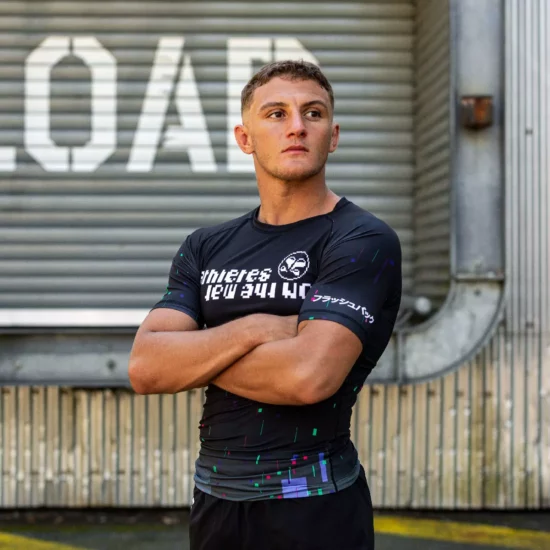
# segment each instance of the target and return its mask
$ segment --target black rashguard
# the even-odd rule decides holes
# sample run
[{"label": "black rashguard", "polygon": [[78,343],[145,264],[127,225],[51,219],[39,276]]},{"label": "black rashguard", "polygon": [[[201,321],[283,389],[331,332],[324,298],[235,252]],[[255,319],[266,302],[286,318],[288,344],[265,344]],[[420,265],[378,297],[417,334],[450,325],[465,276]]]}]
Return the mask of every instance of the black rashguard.
[{"label": "black rashguard", "polygon": [[195,485],[203,491],[228,500],[252,500],[292,498],[327,494],[346,488],[356,480],[360,468],[357,452],[350,439],[350,423],[352,408],[367,376],[376,364],[391,336],[401,300],[401,249],[398,237],[388,225],[343,197],[332,212],[284,225],[273,226],[257,221],[258,208],[242,217],[217,226],[197,230],[188,237],[173,259],[167,292],[155,308],[172,308],[186,313],[196,320],[200,327],[215,327],[249,314],[299,315],[298,320],[326,319],[343,325],[359,337],[363,345],[362,353],[341,387],[333,396],[321,402],[305,406],[270,405],[237,396],[211,384],[207,389],[200,429],[201,448],[196,464]]}]

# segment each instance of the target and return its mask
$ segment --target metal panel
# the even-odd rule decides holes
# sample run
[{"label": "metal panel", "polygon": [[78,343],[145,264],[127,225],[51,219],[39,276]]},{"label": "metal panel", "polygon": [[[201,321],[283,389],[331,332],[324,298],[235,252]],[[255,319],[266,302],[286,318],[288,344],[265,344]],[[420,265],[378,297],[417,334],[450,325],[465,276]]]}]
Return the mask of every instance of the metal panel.
[{"label": "metal panel", "polygon": [[[341,146],[329,159],[327,174],[331,188],[385,219],[400,233],[404,249],[405,290],[412,293],[413,109],[413,7],[411,2],[316,2],[313,16],[311,2],[147,2],[3,1],[0,8],[0,169],[8,175],[0,181],[0,234],[0,325],[39,325],[29,309],[74,309],[75,314],[47,311],[48,326],[85,325],[83,310],[96,309],[93,326],[110,326],[109,308],[133,309],[135,322],[162,295],[172,254],[192,229],[229,220],[257,206],[258,198],[253,173],[228,168],[228,103],[233,71],[249,74],[263,62],[231,61],[227,42],[234,37],[267,39],[269,57],[314,55],[335,87],[336,117],[342,127]],[[192,130],[196,139],[207,136],[201,155],[212,153],[213,164],[192,164],[188,146],[167,143],[164,132],[198,120],[198,106],[187,100],[178,102],[176,86],[181,65],[170,65],[171,56],[182,64],[188,82],[196,83],[207,132]],[[108,71],[116,71],[116,146],[91,174],[84,165],[63,167],[50,161],[61,148],[73,147],[72,157],[91,139],[93,123],[101,137],[96,146],[105,148],[112,122]],[[129,166],[139,129],[144,140],[158,145],[151,168],[135,172]],[[156,135],[155,124],[141,125],[140,113],[167,95],[170,103]],[[163,71],[164,89],[154,94],[149,82],[156,70]],[[163,57],[157,55],[161,38],[170,46]],[[105,49],[97,62],[91,57],[84,63],[81,55],[98,55],[98,48]],[[46,63],[59,53],[59,63],[49,70]],[[300,52],[288,37],[297,38]],[[50,133],[39,133],[48,124]],[[48,98],[48,74],[52,80]]]},{"label": "metal panel", "polygon": [[[448,0],[416,0],[416,29],[417,37],[415,53],[416,96],[415,109],[415,133],[416,155],[414,223],[414,286],[416,294],[430,298],[436,307],[441,306],[447,295],[450,284],[450,240],[448,236],[450,221],[450,106],[450,8]],[[441,247],[425,249],[433,246],[435,240],[441,240]]]},{"label": "metal panel", "polygon": [[[451,144],[452,158],[450,197],[438,194],[441,184],[417,196],[417,217],[423,220],[417,224],[425,239],[415,247],[426,255],[446,251],[451,243],[450,266],[451,282],[444,305],[427,321],[411,326],[399,325],[392,340],[369,379],[370,383],[423,382],[446,374],[472,358],[487,344],[494,333],[502,316],[505,299],[504,233],[502,211],[504,200],[504,121],[501,115],[504,95],[503,85],[504,27],[503,4],[497,0],[480,3],[473,0],[452,0],[452,26],[451,85],[453,101],[450,105]],[[468,130],[459,123],[457,98],[478,93],[492,95],[496,115],[492,125],[479,132]],[[430,269],[429,281],[434,288],[445,285],[444,267],[435,273]],[[431,140],[431,136],[444,131],[444,125],[438,123],[420,137],[418,147]],[[441,214],[449,201],[451,206],[448,240]],[[437,167],[426,181],[432,182],[444,171]],[[442,158],[438,155],[430,159],[438,163]],[[425,221],[435,222],[431,228]],[[479,51],[484,51],[484,56],[480,58]]]},{"label": "metal panel", "polygon": [[[501,280],[502,260],[499,254],[502,238],[499,207],[503,190],[499,176],[501,164],[501,118],[493,128],[479,135],[453,129],[455,151],[452,222],[458,229],[451,238],[454,245],[453,286],[444,308],[428,321],[412,328],[405,326],[410,312],[401,317],[395,337],[369,379],[369,383],[419,380],[441,375],[475,354],[488,340],[500,315],[503,294]],[[127,384],[126,370],[127,353],[121,352],[125,338],[109,339],[109,347],[97,342],[87,342],[81,347],[77,338],[63,342],[63,349],[44,358],[43,343],[37,338],[4,340],[0,360],[1,380],[14,383],[76,383],[82,385]],[[481,11],[478,4],[453,3],[455,34],[455,51],[452,62],[455,93],[470,93],[472,85],[494,94],[497,112],[501,103],[500,74],[501,64],[489,60],[482,71],[476,70],[479,47],[472,47],[475,29],[484,30],[481,48],[488,57],[500,58],[504,42],[500,25],[501,7],[499,3],[486,3]],[[131,314],[108,308],[111,296],[96,290],[94,297],[105,309],[80,309],[76,312],[69,309],[3,309],[4,320],[17,327],[34,326],[85,326],[88,322],[99,327],[106,316],[110,325],[119,327],[137,317],[138,310],[131,310]],[[29,278],[22,277],[9,284],[12,290],[26,289],[25,294],[6,294],[5,299],[12,304],[21,299],[27,304],[50,302],[69,306],[75,295],[63,291],[74,280],[74,275],[50,281],[50,291],[46,297],[31,286]],[[440,193],[441,184],[435,185],[425,186],[428,192],[417,195],[419,206],[417,214],[424,222],[445,220],[440,207],[449,199]],[[431,254],[449,247],[444,225],[437,223],[441,229],[430,227],[424,232],[427,243],[418,244],[418,249]],[[133,304],[138,293],[146,289],[147,280],[137,278],[124,286],[125,295],[117,298]],[[418,134],[418,145],[430,144],[426,151],[433,152],[442,138],[432,139],[442,128],[443,120],[426,132]],[[163,39],[155,58],[172,59],[172,50],[181,48],[183,39]],[[442,155],[430,156],[428,184],[440,178]],[[433,289],[445,287],[445,269],[430,270],[429,282]],[[426,311],[426,298],[415,299],[405,295],[403,301],[404,308]],[[51,37],[46,42],[49,49],[68,48],[68,37]],[[89,234],[81,228],[73,229],[71,235],[88,244]],[[52,238],[36,228],[29,234],[24,226],[26,238]],[[79,303],[86,304],[92,295],[77,287]],[[412,233],[401,229],[402,244],[408,250]],[[77,350],[79,369],[75,372],[72,363],[77,357],[66,352],[71,347]],[[154,232],[150,229],[140,234],[141,240],[154,238]],[[297,46],[295,39],[282,39],[284,48]],[[404,261],[404,279],[409,280],[410,262]],[[434,33],[428,30],[417,43],[422,44]],[[40,59],[33,52],[33,68],[40,67]],[[82,277],[81,284],[91,286],[93,279]],[[240,92],[240,87],[230,82],[231,93]],[[166,104],[168,90],[163,90],[164,96],[156,99]],[[153,73],[160,77],[165,74],[156,65]],[[115,284],[116,278],[104,278],[100,282]],[[262,38],[258,47],[266,47],[269,40]],[[245,38],[240,47],[250,47],[250,40]],[[110,229],[102,238],[111,238],[115,230]],[[455,337],[449,341],[444,335],[451,330]],[[484,261],[489,264],[487,273],[481,273]],[[430,119],[430,115],[419,124],[420,129]],[[88,37],[87,46],[98,43]],[[139,128],[148,127],[140,118]],[[418,72],[425,71],[427,65],[423,63]],[[142,138],[141,152],[147,153]],[[153,104],[149,96],[144,104]],[[53,267],[42,265],[46,272]],[[276,49],[282,46],[276,39]],[[124,235],[127,229],[117,229]]]}]

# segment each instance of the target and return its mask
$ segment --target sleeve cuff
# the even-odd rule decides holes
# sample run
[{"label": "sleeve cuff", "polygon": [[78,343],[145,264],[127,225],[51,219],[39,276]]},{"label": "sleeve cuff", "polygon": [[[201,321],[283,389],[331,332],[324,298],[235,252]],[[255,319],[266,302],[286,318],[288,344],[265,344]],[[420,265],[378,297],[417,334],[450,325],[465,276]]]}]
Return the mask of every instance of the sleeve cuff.
[{"label": "sleeve cuff", "polygon": [[151,311],[155,309],[162,309],[164,308],[169,309],[173,309],[179,311],[188,315],[192,318],[197,322],[199,322],[199,316],[194,311],[179,304],[173,302],[161,301],[151,308]]},{"label": "sleeve cuff", "polygon": [[298,323],[307,320],[329,320],[344,326],[353,332],[361,341],[364,347],[367,341],[367,332],[366,327],[364,327],[354,319],[344,314],[325,310],[320,309],[316,310],[310,310],[300,313],[298,319]]}]

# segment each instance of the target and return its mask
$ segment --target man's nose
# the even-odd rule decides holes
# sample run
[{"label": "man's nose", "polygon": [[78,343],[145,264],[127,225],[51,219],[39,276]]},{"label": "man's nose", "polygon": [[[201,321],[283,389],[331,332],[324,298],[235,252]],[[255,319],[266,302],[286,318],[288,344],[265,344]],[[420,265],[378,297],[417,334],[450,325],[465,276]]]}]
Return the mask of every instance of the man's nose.
[{"label": "man's nose", "polygon": [[306,128],[302,114],[298,112],[299,113],[292,114],[289,118],[289,124],[288,131],[289,135],[305,136],[306,132]]}]

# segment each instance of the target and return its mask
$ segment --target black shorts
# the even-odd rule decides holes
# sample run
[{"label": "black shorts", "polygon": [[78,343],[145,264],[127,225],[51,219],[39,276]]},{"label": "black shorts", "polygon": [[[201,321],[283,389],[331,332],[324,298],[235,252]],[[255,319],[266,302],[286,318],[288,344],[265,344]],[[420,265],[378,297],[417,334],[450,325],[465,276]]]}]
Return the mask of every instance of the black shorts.
[{"label": "black shorts", "polygon": [[374,550],[374,535],[372,502],[364,472],[362,468],[359,477],[353,485],[341,491],[327,495],[290,499],[254,501],[231,501],[211,496],[195,488],[190,517],[190,550]]}]

